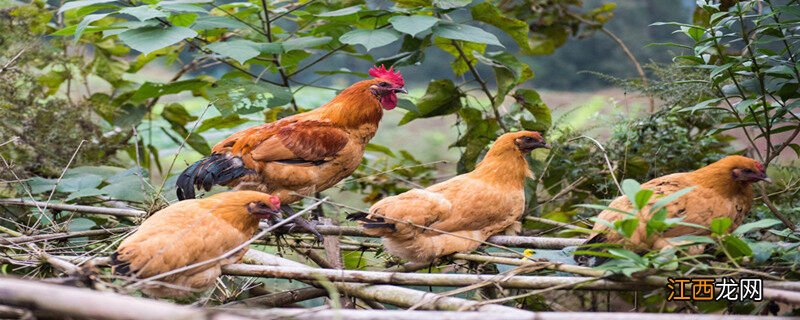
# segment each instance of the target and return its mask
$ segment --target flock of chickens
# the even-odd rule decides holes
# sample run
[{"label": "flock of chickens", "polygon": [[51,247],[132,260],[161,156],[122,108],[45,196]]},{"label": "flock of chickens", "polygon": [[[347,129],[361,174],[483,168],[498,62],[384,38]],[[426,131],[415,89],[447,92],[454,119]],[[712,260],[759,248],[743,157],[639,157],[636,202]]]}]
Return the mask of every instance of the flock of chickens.
[{"label": "flock of chickens", "polygon": [[[238,262],[246,252],[246,247],[230,257],[177,272],[175,270],[217,258],[245,243],[258,231],[259,220],[280,221],[285,213],[291,213],[290,204],[329,188],[354,172],[361,162],[366,145],[376,133],[384,111],[397,107],[397,93],[406,93],[402,74],[382,66],[370,69],[369,74],[375,78],[355,83],[320,108],[235,133],[215,146],[209,156],[189,166],[177,180],[178,202],[158,211],[122,242],[112,257],[112,268],[116,274],[136,279],[144,279],[166,273],[173,272],[142,289],[146,294],[157,297],[183,297],[210,288],[220,275],[222,265]],[[550,147],[539,133],[530,131],[505,133],[498,138],[475,170],[423,189],[416,189],[378,201],[367,213],[350,214],[347,218],[357,220],[367,234],[382,237],[387,252],[413,262],[429,262],[452,253],[472,251],[490,236],[507,231],[516,232],[525,207],[524,181],[532,176],[525,155],[535,149]],[[656,198],[693,186],[693,191],[666,206],[668,217],[683,217],[685,222],[708,226],[715,217],[731,217],[735,229],[753,204],[751,183],[768,180],[762,163],[740,156],[730,156],[693,172],[673,174],[651,180],[641,186],[654,191]],[[677,245],[668,240],[673,236],[706,234],[708,230],[683,226],[670,229],[663,234],[647,236],[644,228],[650,216],[639,216],[640,226],[628,241],[603,223],[596,223],[588,243],[622,243],[630,249],[640,251]],[[599,219],[614,221],[624,217],[618,210],[630,212],[632,204],[622,195],[609,205],[613,209],[600,212]],[[195,200],[195,187],[209,190],[214,185],[225,185],[236,190]],[[306,222],[297,220],[296,225],[314,229]]]}]

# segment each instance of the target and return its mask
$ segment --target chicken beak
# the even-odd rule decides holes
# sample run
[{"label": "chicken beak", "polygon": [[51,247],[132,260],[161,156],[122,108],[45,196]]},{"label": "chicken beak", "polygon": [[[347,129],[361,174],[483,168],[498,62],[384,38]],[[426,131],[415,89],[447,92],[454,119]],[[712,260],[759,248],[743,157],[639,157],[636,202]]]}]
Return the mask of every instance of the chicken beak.
[{"label": "chicken beak", "polygon": [[765,175],[764,176],[764,177],[760,179],[762,181],[768,183],[773,183],[773,180]]},{"label": "chicken beak", "polygon": [[402,93],[406,94],[408,93],[406,89],[403,87],[399,87],[401,88],[394,88],[394,92],[398,93]]},{"label": "chicken beak", "polygon": [[551,145],[548,143],[543,143],[541,147],[541,148],[550,149],[551,149]]}]

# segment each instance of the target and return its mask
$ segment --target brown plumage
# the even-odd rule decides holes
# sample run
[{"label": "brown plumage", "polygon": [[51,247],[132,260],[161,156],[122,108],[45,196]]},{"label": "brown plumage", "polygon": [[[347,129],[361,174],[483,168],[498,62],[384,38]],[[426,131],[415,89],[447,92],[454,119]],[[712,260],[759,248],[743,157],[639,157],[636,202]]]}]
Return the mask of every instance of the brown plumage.
[{"label": "brown plumage", "polygon": [[384,109],[393,109],[397,103],[396,92],[405,92],[402,76],[391,69],[374,68],[369,71],[376,78],[355,83],[320,108],[240,131],[215,145],[211,155],[190,166],[182,173],[177,182],[179,200],[195,198],[194,186],[209,190],[212,185],[224,185],[240,189],[261,191],[278,196],[284,204],[293,203],[308,195],[327,189],[352,173],[361,162],[366,145],[375,134]]},{"label": "brown plumage", "polygon": [[[693,186],[693,190],[673,201],[665,207],[668,218],[683,217],[682,221],[708,227],[714,218],[729,217],[732,221],[731,231],[739,226],[750,209],[753,199],[752,183],[765,180],[769,181],[763,165],[756,160],[741,156],[729,156],[692,172],[672,174],[654,179],[642,184],[642,188],[652,190],[654,194],[649,203],[642,211],[648,214],[638,213],[639,225],[629,240],[625,241],[624,237],[601,222],[595,223],[592,233],[587,243],[621,243],[628,249],[638,251],[663,248],[676,245],[667,239],[685,235],[707,235],[709,231],[702,229],[681,225],[674,226],[661,234],[653,234],[648,238],[645,229],[649,216],[650,206],[659,198]],[[610,203],[609,207],[628,212],[634,211],[631,203],[626,196],[620,196]],[[612,222],[624,218],[623,214],[612,210],[603,210],[597,218]],[[586,256],[576,255],[576,261],[586,264]]]},{"label": "brown plumage", "polygon": [[[453,253],[473,251],[490,236],[501,232],[513,226],[521,216],[525,207],[524,182],[526,177],[532,177],[524,154],[536,148],[548,147],[539,133],[528,131],[503,134],[499,137],[475,170],[423,189],[414,189],[402,194],[382,199],[370,208],[370,215],[351,215],[351,219],[359,220],[366,233],[375,236],[382,236],[386,251],[407,260],[417,262],[429,262],[439,257]],[[413,226],[403,222],[411,223],[455,234],[459,237]],[[478,240],[468,240],[461,237]]]},{"label": "brown plumage", "polygon": [[[144,279],[186,266],[218,257],[249,240],[256,233],[260,218],[272,218],[277,215],[280,204],[278,198],[265,193],[250,191],[233,191],[220,193],[204,199],[182,201],[171,205],[155,213],[138,227],[137,231],[123,241],[112,257],[112,270],[117,274],[140,279]],[[148,285],[142,289],[146,294],[157,297],[183,297],[210,288],[221,273],[221,266],[239,261],[245,252],[246,248],[226,259],[193,268],[158,280],[169,285]]]}]

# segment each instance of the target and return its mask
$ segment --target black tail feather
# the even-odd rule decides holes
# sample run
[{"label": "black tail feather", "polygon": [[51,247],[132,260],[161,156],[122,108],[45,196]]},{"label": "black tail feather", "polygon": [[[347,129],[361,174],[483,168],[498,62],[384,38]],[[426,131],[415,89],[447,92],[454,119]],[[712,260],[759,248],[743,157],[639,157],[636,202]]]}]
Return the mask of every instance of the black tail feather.
[{"label": "black tail feather", "polygon": [[395,224],[391,223],[365,223],[361,225],[363,226],[362,227],[369,229],[382,228],[388,228],[396,232],[396,228]]},{"label": "black tail feather", "polygon": [[[604,257],[588,255],[574,255],[573,259],[580,265],[598,266],[608,260],[608,258]],[[605,242],[606,238],[605,234],[600,233],[584,242],[584,245],[596,244]],[[585,247],[579,246],[577,250],[592,251],[600,251],[601,249],[589,247]]]},{"label": "black tail feather", "polygon": [[119,260],[117,252],[114,252],[111,256],[111,260],[110,265],[112,269],[112,273],[116,275],[127,276],[131,274],[130,263],[123,261]]},{"label": "black tail feather", "polygon": [[195,199],[195,187],[209,191],[213,185],[221,185],[248,174],[254,173],[254,171],[245,167],[240,157],[229,156],[222,154],[213,154],[193,164],[183,171],[176,182],[178,200]]}]

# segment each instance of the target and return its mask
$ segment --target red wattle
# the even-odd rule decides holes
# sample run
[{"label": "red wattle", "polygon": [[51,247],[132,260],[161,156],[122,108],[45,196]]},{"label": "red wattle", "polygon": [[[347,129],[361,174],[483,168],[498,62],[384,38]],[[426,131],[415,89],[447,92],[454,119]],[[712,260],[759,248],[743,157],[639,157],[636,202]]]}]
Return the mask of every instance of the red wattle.
[{"label": "red wattle", "polygon": [[381,98],[380,102],[383,108],[387,110],[391,110],[395,108],[397,106],[398,100],[395,93],[389,93]]}]

